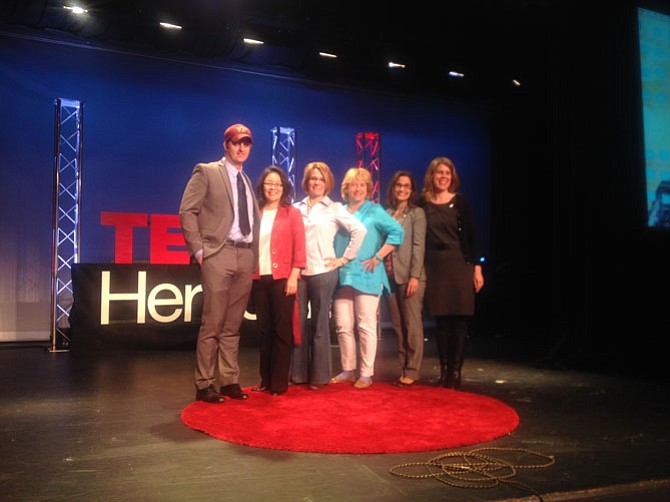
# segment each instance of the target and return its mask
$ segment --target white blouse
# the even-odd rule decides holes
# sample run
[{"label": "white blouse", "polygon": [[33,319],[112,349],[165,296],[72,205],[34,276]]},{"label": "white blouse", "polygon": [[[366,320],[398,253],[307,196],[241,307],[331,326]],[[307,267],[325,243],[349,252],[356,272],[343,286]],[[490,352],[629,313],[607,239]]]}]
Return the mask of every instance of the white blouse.
[{"label": "white blouse", "polygon": [[260,275],[272,275],[271,241],[271,237],[274,221],[277,213],[277,209],[263,209],[261,219],[259,239],[259,271]]},{"label": "white blouse", "polygon": [[329,197],[325,197],[310,207],[308,203],[308,197],[293,204],[301,212],[306,233],[306,266],[302,272],[304,276],[318,275],[333,270],[324,263],[326,258],[340,258],[335,254],[334,245],[334,238],[340,228],[345,229],[350,235],[350,240],[342,256],[351,261],[356,257],[367,231],[364,225],[340,203],[332,201]]}]

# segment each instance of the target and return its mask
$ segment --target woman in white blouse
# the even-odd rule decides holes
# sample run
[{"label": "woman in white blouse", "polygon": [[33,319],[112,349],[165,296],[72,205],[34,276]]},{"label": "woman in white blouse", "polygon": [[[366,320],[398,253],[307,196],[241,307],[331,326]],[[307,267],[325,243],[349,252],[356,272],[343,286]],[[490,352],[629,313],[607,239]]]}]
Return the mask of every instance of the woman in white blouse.
[{"label": "woman in white blouse", "polygon": [[[298,282],[298,301],[300,318],[301,344],[293,348],[291,379],[293,384],[308,384],[310,389],[315,390],[323,388],[330,380],[332,372],[332,357],[330,345],[330,312],[332,299],[338,280],[337,269],[355,258],[366,233],[366,228],[357,218],[346,210],[342,203],[331,200],[328,195],[335,185],[333,173],[325,162],[310,162],[305,167],[301,185],[306,197],[293,205],[301,211],[306,234],[306,265]],[[342,256],[336,256],[334,245],[335,234],[341,229],[346,230],[351,237]]]}]

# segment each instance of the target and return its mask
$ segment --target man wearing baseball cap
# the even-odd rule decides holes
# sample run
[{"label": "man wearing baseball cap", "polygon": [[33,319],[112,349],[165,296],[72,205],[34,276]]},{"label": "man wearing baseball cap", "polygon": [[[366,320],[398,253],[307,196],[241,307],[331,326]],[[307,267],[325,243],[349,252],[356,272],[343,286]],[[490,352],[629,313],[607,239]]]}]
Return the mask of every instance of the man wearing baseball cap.
[{"label": "man wearing baseball cap", "polygon": [[[212,403],[223,403],[226,397],[234,399],[248,399],[239,384],[239,369],[238,360],[240,329],[252,284],[252,275],[258,254],[259,210],[251,181],[243,169],[252,147],[252,133],[244,124],[234,124],[226,129],[223,138],[224,157],[218,161],[196,164],[182,196],[179,213],[182,230],[190,255],[200,266],[203,301],[201,324],[197,339],[195,376],[196,400]],[[217,374],[222,386],[217,391],[216,384]]]}]

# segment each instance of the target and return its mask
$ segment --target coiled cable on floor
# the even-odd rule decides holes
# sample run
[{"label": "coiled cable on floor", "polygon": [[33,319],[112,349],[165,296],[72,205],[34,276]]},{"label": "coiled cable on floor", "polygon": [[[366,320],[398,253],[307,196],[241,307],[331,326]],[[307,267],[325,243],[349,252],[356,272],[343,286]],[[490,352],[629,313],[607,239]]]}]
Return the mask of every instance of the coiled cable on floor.
[{"label": "coiled cable on floor", "polygon": [[[521,469],[539,469],[549,467],[555,463],[555,458],[529,450],[520,448],[498,448],[490,447],[475,449],[468,451],[451,452],[437,456],[425,462],[415,462],[402,464],[391,467],[389,471],[396,476],[414,479],[427,479],[432,478],[448,485],[460,488],[493,488],[503,483],[515,485],[529,491],[542,501],[541,496],[527,484],[513,479]],[[484,452],[501,452],[525,455],[544,461],[521,464],[494,457]]]}]

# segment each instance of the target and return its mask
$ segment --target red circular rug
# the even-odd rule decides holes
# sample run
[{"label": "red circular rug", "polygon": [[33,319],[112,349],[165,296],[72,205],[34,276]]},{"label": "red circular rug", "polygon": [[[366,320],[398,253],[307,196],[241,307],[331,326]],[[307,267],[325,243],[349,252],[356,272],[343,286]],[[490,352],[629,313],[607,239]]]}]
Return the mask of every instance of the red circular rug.
[{"label": "red circular rug", "polygon": [[261,448],[292,451],[327,453],[394,453],[428,451],[458,447],[485,442],[512,432],[519,425],[519,417],[512,408],[497,400],[484,396],[437,387],[417,384],[409,388],[399,388],[390,383],[380,382],[365,390],[357,390],[349,383],[332,384],[319,391],[309,390],[303,385],[290,387],[286,394],[279,396],[247,391],[250,395],[249,400],[239,401],[228,399],[222,404],[192,403],[182,411],[181,419],[189,427],[228,442]]}]

